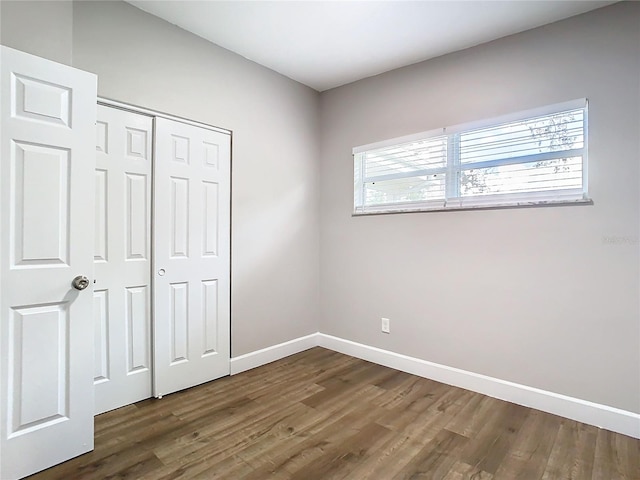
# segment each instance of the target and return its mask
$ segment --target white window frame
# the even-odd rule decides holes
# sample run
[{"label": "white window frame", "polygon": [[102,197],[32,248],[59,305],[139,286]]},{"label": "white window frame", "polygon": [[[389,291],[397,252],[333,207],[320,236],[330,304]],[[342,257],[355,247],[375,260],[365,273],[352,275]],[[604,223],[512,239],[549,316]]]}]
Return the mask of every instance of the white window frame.
[{"label": "white window frame", "polygon": [[[588,194],[588,100],[584,98],[482,120],[461,124],[395,138],[360,146],[353,148],[354,168],[354,206],[353,215],[362,215],[386,213],[400,213],[420,211],[466,210],[470,209],[572,204],[593,204]],[[564,157],[582,156],[582,188],[470,196],[464,197],[460,196],[460,156],[454,153],[461,134],[471,131],[529,119],[576,109],[584,109],[584,147],[562,151]],[[374,178],[363,178],[361,174],[363,168],[364,156],[359,154],[383,148],[447,135],[447,160],[445,168],[436,168],[414,173],[423,174],[445,173],[445,199],[429,201],[364,205],[365,185],[368,181],[380,181],[380,177]],[[557,153],[541,153],[525,156],[474,163],[475,168],[485,168],[503,165],[542,161],[558,157]]]}]

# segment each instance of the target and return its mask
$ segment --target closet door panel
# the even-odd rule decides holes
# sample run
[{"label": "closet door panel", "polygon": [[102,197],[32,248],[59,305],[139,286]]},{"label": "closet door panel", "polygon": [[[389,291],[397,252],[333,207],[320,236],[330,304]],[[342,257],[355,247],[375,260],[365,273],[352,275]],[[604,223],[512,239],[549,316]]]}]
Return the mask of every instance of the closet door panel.
[{"label": "closet door panel", "polygon": [[230,345],[230,135],[159,117],[156,121],[154,196],[154,395],[160,396],[212,380],[229,374]]},{"label": "closet door panel", "polygon": [[96,354],[95,395],[95,414],[101,413],[151,397],[151,288],[150,281],[151,223],[151,189],[153,118],[144,115],[106,106],[99,105],[96,138],[96,217],[94,314]]}]

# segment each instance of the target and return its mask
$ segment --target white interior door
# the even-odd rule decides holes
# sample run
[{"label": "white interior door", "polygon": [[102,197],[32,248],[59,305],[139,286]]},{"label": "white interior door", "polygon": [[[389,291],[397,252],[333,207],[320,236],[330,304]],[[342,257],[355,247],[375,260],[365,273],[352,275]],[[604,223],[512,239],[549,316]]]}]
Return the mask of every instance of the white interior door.
[{"label": "white interior door", "polygon": [[154,188],[154,395],[158,397],[229,374],[230,348],[230,135],[163,118],[156,118]]},{"label": "white interior door", "polygon": [[94,75],[4,47],[0,47],[1,120],[0,167],[0,478],[5,480],[23,477],[93,449],[93,333],[91,284],[83,292],[71,287],[74,276],[85,275],[90,283],[93,276],[93,193],[95,157],[96,79]]},{"label": "white interior door", "polygon": [[95,272],[94,298],[95,346],[94,380],[95,386],[95,414],[101,413],[151,397],[151,326],[150,322],[151,184],[153,118],[121,109],[99,105],[97,118],[95,188],[96,195],[95,214],[95,245],[94,250]]}]

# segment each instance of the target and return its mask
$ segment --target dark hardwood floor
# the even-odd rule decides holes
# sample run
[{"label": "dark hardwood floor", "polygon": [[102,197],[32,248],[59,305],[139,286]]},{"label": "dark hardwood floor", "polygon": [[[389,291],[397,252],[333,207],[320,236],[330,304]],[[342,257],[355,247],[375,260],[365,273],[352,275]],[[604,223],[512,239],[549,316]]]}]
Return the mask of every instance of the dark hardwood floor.
[{"label": "dark hardwood floor", "polygon": [[351,479],[389,480],[393,479],[476,480],[499,479],[592,479],[597,480],[640,479],[640,441],[618,434],[383,367],[318,347],[242,374],[228,377],[156,400],[148,400],[95,417],[95,451],[30,477],[34,480],[57,479],[247,479],[304,479],[308,480]]}]

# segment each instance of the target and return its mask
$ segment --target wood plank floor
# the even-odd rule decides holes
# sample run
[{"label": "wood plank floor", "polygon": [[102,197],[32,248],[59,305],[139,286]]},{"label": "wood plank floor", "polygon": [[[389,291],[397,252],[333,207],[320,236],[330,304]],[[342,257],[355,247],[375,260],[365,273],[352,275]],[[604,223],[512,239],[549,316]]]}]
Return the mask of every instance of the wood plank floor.
[{"label": "wood plank floor", "polygon": [[476,480],[501,479],[592,479],[597,480],[640,479],[640,441],[622,435],[421,378],[317,347],[256,369],[168,396],[160,400],[151,399],[95,417],[95,451],[30,477],[34,480],[121,479],[151,480],[168,479],[304,479],[308,480],[351,479],[389,480],[393,479]]}]

